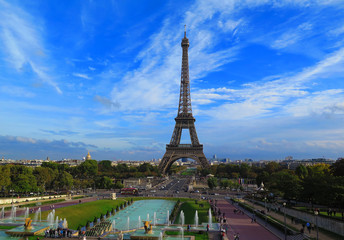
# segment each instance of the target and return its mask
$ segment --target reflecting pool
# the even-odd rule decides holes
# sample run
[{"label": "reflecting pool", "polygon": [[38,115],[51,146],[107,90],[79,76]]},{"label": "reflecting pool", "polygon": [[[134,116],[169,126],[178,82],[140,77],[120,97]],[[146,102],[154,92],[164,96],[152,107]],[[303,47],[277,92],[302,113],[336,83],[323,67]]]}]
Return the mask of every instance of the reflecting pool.
[{"label": "reflecting pool", "polygon": [[135,201],[133,204],[118,212],[113,216],[108,219],[111,221],[115,220],[115,225],[116,231],[126,231],[129,229],[136,229],[143,226],[142,220],[151,220],[153,226],[154,222],[154,215],[156,224],[167,224],[167,211],[172,212],[176,202],[171,200],[151,199],[153,200],[145,200]]}]

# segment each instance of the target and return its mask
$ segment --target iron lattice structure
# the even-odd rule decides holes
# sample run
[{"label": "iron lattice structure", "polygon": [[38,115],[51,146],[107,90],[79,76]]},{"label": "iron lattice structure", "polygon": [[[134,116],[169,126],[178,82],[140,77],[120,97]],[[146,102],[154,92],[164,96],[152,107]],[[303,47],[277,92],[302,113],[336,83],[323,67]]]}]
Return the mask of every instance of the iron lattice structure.
[{"label": "iron lattice structure", "polygon": [[[177,160],[181,158],[189,158],[193,159],[199,163],[203,168],[209,168],[210,166],[203,152],[203,145],[200,144],[197,135],[195,125],[195,119],[192,114],[191,100],[190,91],[189,70],[188,55],[189,41],[186,35],[186,30],[184,36],[181,43],[182,51],[182,58],[181,79],[180,94],[178,112],[177,116],[175,119],[176,123],[171,139],[170,144],[166,144],[166,151],[159,165],[159,169],[162,174],[166,174],[172,164]],[[191,144],[180,144],[183,129],[188,129],[190,134]]]}]

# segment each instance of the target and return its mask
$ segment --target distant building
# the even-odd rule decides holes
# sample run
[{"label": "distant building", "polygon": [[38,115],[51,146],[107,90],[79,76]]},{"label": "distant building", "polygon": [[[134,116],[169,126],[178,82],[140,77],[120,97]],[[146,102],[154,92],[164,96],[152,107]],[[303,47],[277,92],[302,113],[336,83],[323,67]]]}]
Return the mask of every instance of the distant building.
[{"label": "distant building", "polygon": [[86,157],[86,160],[91,160],[92,159],[90,154],[88,150],[88,153]]}]

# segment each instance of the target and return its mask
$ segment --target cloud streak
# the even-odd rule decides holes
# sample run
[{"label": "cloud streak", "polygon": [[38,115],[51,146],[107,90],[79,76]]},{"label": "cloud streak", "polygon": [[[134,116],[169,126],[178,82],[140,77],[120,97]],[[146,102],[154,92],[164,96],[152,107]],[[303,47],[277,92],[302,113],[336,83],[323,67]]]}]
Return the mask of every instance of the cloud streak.
[{"label": "cloud streak", "polygon": [[41,36],[42,28],[39,23],[38,19],[35,19],[27,13],[19,8],[1,0],[0,3],[0,28],[1,30],[0,37],[4,45],[3,51],[6,52],[8,57],[6,59],[18,72],[22,72],[26,65],[30,66],[31,70],[44,82],[50,85],[55,89],[57,93],[62,94],[62,92],[60,88],[53,78],[50,70],[47,64],[43,63],[49,58],[47,55],[48,51],[44,47],[43,41]]}]

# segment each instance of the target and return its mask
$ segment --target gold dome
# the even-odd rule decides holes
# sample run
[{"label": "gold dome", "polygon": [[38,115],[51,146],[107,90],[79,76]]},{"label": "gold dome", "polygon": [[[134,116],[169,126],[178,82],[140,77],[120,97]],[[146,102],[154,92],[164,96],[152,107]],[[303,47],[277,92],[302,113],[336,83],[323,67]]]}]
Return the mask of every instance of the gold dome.
[{"label": "gold dome", "polygon": [[88,150],[88,153],[86,157],[86,160],[91,160],[91,156]]}]

